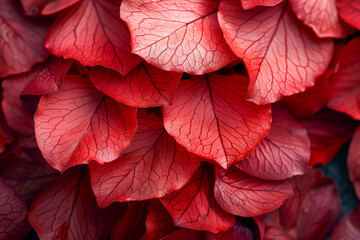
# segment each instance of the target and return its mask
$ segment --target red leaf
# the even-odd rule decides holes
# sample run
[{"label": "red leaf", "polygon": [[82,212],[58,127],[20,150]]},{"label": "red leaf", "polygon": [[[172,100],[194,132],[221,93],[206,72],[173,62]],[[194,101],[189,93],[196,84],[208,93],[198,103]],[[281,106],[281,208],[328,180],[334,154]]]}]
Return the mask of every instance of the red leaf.
[{"label": "red leaf", "polygon": [[289,0],[292,9],[296,15],[298,19],[302,21],[306,25],[313,29],[317,36],[323,38],[329,37],[332,38],[343,38],[354,33],[354,29],[351,28],[341,20],[340,20],[336,6],[336,0]]},{"label": "red leaf", "polygon": [[255,178],[247,175],[236,168],[232,167],[227,171],[218,167],[216,170],[216,178],[214,192],[215,197],[220,206],[226,211],[235,215],[246,217],[255,217],[267,213],[276,209],[282,205],[286,199],[292,196],[293,192],[291,184],[287,181],[267,181]]},{"label": "red leaf", "polygon": [[95,198],[91,190],[88,172],[85,168],[76,168],[62,175],[55,183],[51,185],[38,195],[32,203],[28,218],[30,223],[38,235],[40,239],[105,239],[115,225],[115,220],[112,214],[113,209],[98,209]]},{"label": "red leaf", "polygon": [[42,10],[41,14],[46,15],[48,15],[56,13],[65,9],[71,6],[80,1],[81,0],[51,0],[53,1],[48,1],[48,2]]},{"label": "red leaf", "polygon": [[14,141],[14,138],[12,133],[10,129],[9,129],[4,116],[1,110],[0,111],[0,154],[4,153],[6,146]]},{"label": "red leaf", "polygon": [[360,30],[360,3],[359,1],[347,0],[337,0],[336,4],[339,12],[340,17],[349,24],[355,27]]},{"label": "red leaf", "polygon": [[325,164],[330,162],[334,158],[336,154],[339,150],[342,145],[351,138],[356,127],[356,123],[351,118],[344,114],[341,114],[337,112],[328,110],[326,111],[322,111],[312,117],[307,119],[301,120],[301,124],[306,128],[310,138],[311,146],[311,155],[309,163],[310,166],[315,166],[318,164]]},{"label": "red leaf", "polygon": [[354,185],[356,193],[359,199],[360,199],[360,146],[360,127],[358,127],[352,139],[349,151],[347,165],[348,163],[349,176]]},{"label": "red leaf", "polygon": [[124,0],[121,6],[120,14],[122,19],[127,23],[131,32],[133,53],[137,54],[142,57],[151,64],[165,70],[179,72],[186,72],[190,74],[202,74],[211,72],[219,69],[237,59],[227,45],[221,33],[216,14],[218,9],[218,4],[219,0],[185,0],[180,2],[173,0],[144,0],[140,1]]},{"label": "red leaf", "polygon": [[324,239],[326,237],[337,222],[341,215],[341,205],[340,201],[335,185],[332,181],[328,181],[315,187],[310,190],[305,197],[301,207],[299,213],[297,224],[297,239]]},{"label": "red leaf", "polygon": [[87,163],[91,160],[95,160],[101,163],[112,161],[117,158],[120,154],[131,142],[135,132],[137,124],[136,117],[136,108],[129,107],[116,102],[95,89],[87,78],[76,75],[68,75],[61,85],[60,91],[43,96],[39,103],[38,109],[35,115],[35,129],[37,141],[40,149],[44,157],[51,166],[62,172],[71,167],[77,165]]},{"label": "red leaf", "polygon": [[345,215],[336,226],[333,231],[331,236],[331,240],[356,240],[359,238],[360,234],[360,205],[358,205],[355,210]]},{"label": "red leaf", "polygon": [[229,229],[225,231],[214,234],[215,233],[207,232],[206,235],[205,240],[251,240],[256,239],[252,229],[245,225],[239,221],[236,221],[234,225]]},{"label": "red leaf", "polygon": [[360,37],[358,37],[353,39],[339,52],[335,63],[333,67],[335,72],[330,81],[330,99],[328,105],[329,108],[346,113],[347,114],[360,121],[360,70],[359,66],[360,62]]},{"label": "red leaf", "polygon": [[180,229],[162,238],[161,240],[203,240],[205,237],[205,232],[201,231],[197,231],[190,229],[184,228],[180,228]]},{"label": "red leaf", "polygon": [[313,170],[314,169],[310,169],[303,175],[296,176],[290,179],[290,183],[292,184],[294,191],[294,196],[286,200],[285,202],[278,211],[280,215],[281,219],[280,225],[290,233],[288,234],[296,234],[296,227],[300,210],[305,197],[309,190],[313,187],[320,183],[323,179],[323,175],[321,171],[317,169]]},{"label": "red leaf", "polygon": [[125,216],[121,220],[114,228],[111,234],[110,240],[128,240],[139,239],[144,234],[145,230],[145,224],[146,214],[148,202],[142,201],[144,202],[129,202],[127,210]]},{"label": "red leaf", "polygon": [[248,153],[254,149],[257,145],[268,133],[270,126],[271,117],[270,110],[270,105],[260,106],[245,100],[241,97],[244,87],[243,82],[245,81],[243,76],[235,75],[224,76],[215,74],[193,77],[189,79],[181,81],[177,90],[174,95],[173,102],[171,106],[164,107],[164,124],[166,129],[177,141],[191,152],[201,156],[215,161],[225,168],[243,159]]},{"label": "red leaf", "polygon": [[273,119],[271,128],[268,136],[263,140],[259,144],[247,157],[246,159],[237,163],[236,167],[248,174],[255,177],[271,180],[279,180],[289,178],[293,176],[302,174],[306,171],[308,162],[310,158],[310,141],[306,129],[287,112],[284,108],[279,105],[273,105],[272,112]]},{"label": "red leaf", "polygon": [[284,0],[241,0],[242,7],[245,9],[249,9],[253,8],[257,6],[274,6],[278,4]]},{"label": "red leaf", "polygon": [[101,65],[119,71],[123,76],[137,65],[142,60],[138,57],[131,54],[130,43],[130,36],[125,23],[120,20],[118,10],[122,0],[108,0],[104,1],[96,0],[84,0],[59,17],[49,29],[45,42],[46,48],[56,56],[62,56],[65,58],[74,58],[84,65],[89,66]]},{"label": "red leaf", "polygon": [[23,16],[21,7],[17,3],[16,1],[10,0],[2,0],[0,6],[0,26],[2,34],[0,41],[0,49],[1,53],[0,58],[0,77],[4,77],[13,74],[23,73],[30,70],[34,64],[45,60],[48,55],[43,43],[44,41],[47,26],[39,21],[27,18]]},{"label": "red leaf", "polygon": [[90,78],[94,85],[101,91],[118,101],[130,106],[137,107],[153,107],[171,104],[172,96],[181,78],[182,74],[178,73],[164,71],[151,66],[151,65],[145,63],[141,63],[129,73],[123,77],[117,72],[101,67],[91,68],[89,74],[90,74]]},{"label": "red leaf", "polygon": [[328,39],[319,39],[311,32],[304,28],[296,19],[291,12],[290,8],[285,4],[280,4],[274,7],[260,7],[252,9],[248,11],[244,11],[237,0],[222,0],[219,9],[218,15],[220,26],[224,34],[225,39],[231,48],[238,57],[242,58],[246,67],[250,78],[249,91],[249,98],[253,101],[259,104],[271,103],[277,101],[282,97],[304,91],[306,88],[314,85],[316,77],[323,73],[328,66],[332,57],[333,41]]},{"label": "red leaf", "polygon": [[265,216],[265,222],[266,222],[264,235],[263,240],[291,240],[293,239],[289,236],[281,225],[281,220],[278,211],[273,211],[275,212],[270,213]]},{"label": "red leaf", "polygon": [[152,200],[154,201],[151,201],[148,207],[149,212],[146,219],[146,231],[145,235],[140,239],[143,240],[156,240],[166,236],[177,230],[178,228],[174,226],[173,222],[170,215],[161,203],[161,202],[157,200]]},{"label": "red leaf", "polygon": [[3,179],[9,186],[13,187],[16,191],[27,204],[31,203],[36,194],[37,194],[43,189],[51,183],[59,176],[58,172],[50,167],[42,157],[40,151],[37,149],[29,149],[25,152],[21,151],[17,151],[14,155],[5,159],[1,161],[0,170],[0,175]]},{"label": "red leaf", "polygon": [[198,157],[186,151],[186,149],[179,145],[172,137],[168,135],[163,127],[162,118],[154,114],[149,114],[144,110],[139,112],[139,126],[133,141],[131,145],[126,149],[120,158],[110,163],[102,165],[95,163],[90,163],[91,180],[94,192],[100,206],[107,206],[115,201],[123,201],[142,200],[161,197],[183,187],[195,172],[198,167],[200,162]]},{"label": "red leaf", "polygon": [[315,85],[312,87],[308,88],[303,92],[289,96],[284,97],[282,100],[282,104],[286,106],[287,108],[295,117],[300,118],[311,117],[315,113],[321,109],[327,102],[329,97],[329,85],[328,81],[334,71],[329,70],[331,71],[327,71],[317,79]]},{"label": "red leaf", "polygon": [[220,231],[224,231],[230,228],[234,224],[235,220],[234,216],[231,215],[222,210],[218,204],[217,204],[213,195],[213,191],[214,177],[212,172],[213,170],[211,166],[204,163],[198,170],[187,184],[181,189],[172,193],[161,199],[163,204],[170,214],[174,222],[175,226],[183,227],[198,230],[203,230],[216,233]]},{"label": "red leaf", "polygon": [[0,179],[0,235],[0,239],[5,240],[11,240],[22,239],[29,233],[30,229],[27,219],[27,213],[28,211],[25,202],[17,196],[16,192],[12,188],[8,186]]},{"label": "red leaf", "polygon": [[341,206],[339,197],[334,183],[329,179],[322,179],[321,177],[320,171],[312,171],[305,175],[299,176],[294,178],[293,184],[295,188],[295,196],[287,200],[283,206],[278,210],[270,213],[265,216],[265,226],[266,226],[264,239],[319,239],[324,239],[337,221],[341,214]]},{"label": "red leaf", "polygon": [[24,89],[21,94],[24,95],[30,94],[35,95],[42,95],[55,92],[59,90],[61,82],[65,77],[71,66],[74,60],[66,60],[59,58],[52,57],[48,61],[42,68],[41,72],[37,73],[31,80]]},{"label": "red leaf", "polygon": [[21,93],[28,84],[41,70],[41,66],[35,68],[31,71],[24,74],[13,76],[6,79],[2,81],[3,94],[2,105],[3,111],[8,124],[11,129],[27,135],[34,135],[34,121],[32,115],[28,112],[23,103],[20,97]]},{"label": "red leaf", "polygon": [[21,0],[25,15],[26,15],[30,16],[39,14],[41,11],[41,14],[46,15],[53,14],[58,12],[78,2],[80,0]]}]

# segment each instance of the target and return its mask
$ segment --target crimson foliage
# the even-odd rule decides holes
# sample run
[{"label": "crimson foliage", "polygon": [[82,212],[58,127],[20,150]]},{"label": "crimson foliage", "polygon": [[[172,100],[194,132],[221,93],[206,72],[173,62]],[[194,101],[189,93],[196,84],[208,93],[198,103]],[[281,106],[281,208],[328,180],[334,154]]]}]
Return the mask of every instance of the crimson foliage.
[{"label": "crimson foliage", "polygon": [[316,168],[331,161],[342,145],[353,137],[348,154],[349,176],[360,199],[360,66],[360,6],[358,1],[336,0],[125,0],[0,0],[0,73],[2,92],[0,119],[0,239],[21,239],[30,233],[42,239],[144,239],[325,239],[334,228],[331,239],[356,239],[360,231],[360,214],[359,207],[338,222],[341,216],[341,204],[336,185]]}]

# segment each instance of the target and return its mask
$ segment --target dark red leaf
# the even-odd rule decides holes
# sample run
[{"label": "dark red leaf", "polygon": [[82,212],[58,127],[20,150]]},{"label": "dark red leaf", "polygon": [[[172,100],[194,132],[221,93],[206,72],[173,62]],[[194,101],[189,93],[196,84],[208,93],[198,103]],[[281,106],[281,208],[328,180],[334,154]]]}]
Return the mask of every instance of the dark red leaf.
[{"label": "dark red leaf", "polygon": [[0,154],[2,154],[5,150],[7,145],[14,141],[14,138],[12,133],[10,129],[9,128],[2,111],[0,109]]},{"label": "dark red leaf", "polygon": [[356,123],[351,118],[344,114],[339,113],[334,111],[324,110],[315,115],[311,117],[300,121],[302,125],[306,128],[310,138],[311,146],[311,155],[309,163],[310,166],[314,166],[318,164],[324,164],[328,163],[333,159],[340,148],[343,144],[351,138],[356,127]]},{"label": "dark red leaf", "polygon": [[47,15],[56,13],[80,1],[78,0],[21,0],[25,15],[31,16],[40,14]]},{"label": "dark red leaf", "polygon": [[287,200],[283,206],[280,209],[265,215],[265,234],[264,239],[307,239],[311,240],[324,239],[337,221],[341,214],[341,206],[340,201],[334,182],[329,179],[322,179],[322,174],[318,171],[311,171],[305,175],[295,177],[292,183],[295,188],[295,196]]},{"label": "dark red leaf", "polygon": [[119,103],[104,95],[95,88],[86,77],[82,77],[78,75],[68,75],[64,80],[59,91],[42,97],[39,103],[38,109],[35,115],[35,129],[37,141],[40,149],[43,155],[50,165],[62,172],[68,168],[77,165],[87,163],[91,160],[95,160],[101,163],[112,161],[117,158],[124,149],[129,145],[133,138],[137,126],[136,115],[136,108],[132,108]]},{"label": "dark red leaf", "polygon": [[323,175],[321,171],[317,169],[313,170],[314,169],[309,169],[305,174],[293,177],[290,181],[293,187],[294,191],[294,196],[286,200],[285,202],[278,211],[280,215],[281,221],[280,225],[285,229],[291,234],[296,234],[296,227],[299,213],[304,199],[309,190],[321,182],[323,178]]},{"label": "dark red leaf", "polygon": [[140,202],[129,202],[127,210],[125,216],[121,220],[114,228],[111,234],[110,240],[133,240],[138,239],[146,232],[145,225],[145,221],[147,214],[147,208],[148,202],[144,201]]},{"label": "dark red leaf", "polygon": [[338,54],[334,66],[334,74],[330,80],[330,99],[328,105],[329,108],[346,113],[347,114],[360,121],[360,70],[359,66],[360,62],[360,37],[352,39]]},{"label": "dark red leaf", "polygon": [[272,125],[268,136],[259,143],[258,147],[253,150],[246,158],[245,160],[238,162],[235,166],[244,172],[252,176],[264,179],[273,180],[279,180],[289,178],[293,176],[302,174],[306,171],[310,156],[310,140],[304,127],[297,121],[280,105],[273,105],[272,112]]},{"label": "dark red leaf", "polygon": [[227,45],[221,33],[216,14],[218,9],[219,0],[184,0],[180,2],[173,0],[144,0],[140,1],[124,0],[121,6],[121,18],[127,23],[131,33],[133,53],[137,54],[156,67],[166,70],[178,72],[186,72],[190,74],[202,74],[211,72],[219,69],[237,59]]},{"label": "dark red leaf", "polygon": [[15,240],[24,238],[30,230],[29,224],[27,220],[27,214],[28,210],[26,204],[22,199],[18,197],[16,193],[12,188],[8,186],[0,179],[0,239],[5,240]]},{"label": "dark red leaf", "polygon": [[329,37],[330,38],[343,38],[348,36],[355,32],[355,31],[342,21],[339,17],[336,5],[337,0],[289,0],[292,9],[296,15],[298,19],[302,21],[306,25],[313,29],[317,36],[323,38]]},{"label": "dark red leaf", "polygon": [[34,76],[22,92],[22,95],[32,94],[33,95],[42,95],[55,92],[59,90],[61,82],[65,77],[71,66],[72,66],[73,60],[65,60],[61,58],[51,57],[44,66],[43,65],[41,71]]},{"label": "dark red leaf", "polygon": [[115,201],[123,201],[142,200],[161,197],[184,186],[198,168],[200,160],[197,156],[188,152],[181,146],[170,136],[166,132],[163,126],[162,118],[154,114],[147,113],[147,110],[141,110],[138,115],[139,126],[133,141],[131,145],[126,149],[120,158],[110,163],[102,165],[95,163],[90,163],[91,180],[93,189],[99,206],[106,206]]},{"label": "dark red leaf", "polygon": [[284,201],[293,195],[293,190],[291,184],[287,181],[267,181],[255,178],[245,174],[235,167],[233,167],[226,171],[220,168],[216,168],[216,178],[214,192],[215,198],[220,206],[229,213],[245,217],[255,217],[267,213],[276,209],[282,205]]},{"label": "dark red leaf", "polygon": [[282,100],[282,104],[286,106],[287,108],[295,117],[300,118],[310,117],[311,116],[318,111],[327,103],[329,96],[329,85],[328,81],[334,71],[329,70],[331,71],[327,71],[317,79],[315,85],[312,87],[308,88],[303,92],[289,96],[284,97]]},{"label": "dark red leaf", "polygon": [[162,240],[203,240],[205,237],[205,232],[203,231],[198,231],[190,229],[184,228],[180,228],[180,229],[162,238]]},{"label": "dark red leaf", "polygon": [[225,39],[231,48],[238,57],[242,58],[247,69],[250,81],[249,88],[249,99],[259,104],[263,104],[275,102],[282,97],[304,91],[308,87],[313,86],[316,78],[324,72],[328,66],[332,57],[333,41],[328,39],[318,39],[315,34],[309,31],[295,18],[287,4],[279,4],[274,7],[260,7],[245,11],[241,7],[237,0],[222,0],[219,7],[218,15],[220,26],[224,34]]},{"label": "dark red leaf", "polygon": [[215,234],[207,231],[206,235],[205,240],[253,240],[255,239],[254,235],[253,230],[239,221],[236,221],[234,225],[230,229]]},{"label": "dark red leaf", "polygon": [[245,9],[249,9],[253,8],[257,6],[274,6],[278,4],[284,0],[241,0],[242,7]]},{"label": "dark red leaf", "polygon": [[3,111],[8,124],[11,129],[27,135],[34,135],[34,122],[33,117],[27,110],[22,101],[20,97],[21,93],[28,84],[41,70],[41,66],[38,66],[31,71],[24,74],[13,76],[6,79],[2,81],[3,94],[2,105]]},{"label": "dark red leaf", "polygon": [[270,110],[270,105],[263,106],[259,106],[242,98],[243,93],[245,77],[238,75],[230,75],[226,76],[214,74],[192,77],[189,79],[181,81],[178,88],[175,92],[172,105],[163,107],[164,117],[164,124],[167,131],[182,145],[192,152],[205,158],[210,159],[215,161],[225,168],[243,159],[248,153],[254,149],[257,145],[268,133],[270,126],[271,117]]},{"label": "dark red leaf", "polygon": [[47,163],[42,157],[40,151],[37,149],[29,149],[25,151],[27,152],[18,151],[10,157],[0,162],[0,175],[7,184],[15,189],[16,191],[26,203],[30,204],[35,196],[37,194],[43,189],[55,180],[56,180],[59,175],[57,171],[50,167]]},{"label": "dark red leaf", "polygon": [[341,205],[340,201],[335,185],[332,181],[328,181],[311,189],[307,194],[304,199],[300,209],[298,218],[297,223],[297,239],[313,239],[315,240],[320,239],[324,239],[326,237],[337,222],[341,215]]},{"label": "dark red leaf", "polygon": [[275,212],[270,213],[265,216],[265,223],[266,221],[265,227],[265,231],[264,235],[263,240],[292,240],[293,238],[289,236],[287,232],[285,230],[281,225],[281,219],[278,211],[273,211]]},{"label": "dark red leaf", "polygon": [[122,77],[118,72],[101,67],[91,68],[89,74],[91,80],[96,87],[96,88],[118,101],[127,105],[135,107],[153,107],[165,105],[170,105],[172,100],[172,96],[181,78],[182,74],[178,73],[164,71],[156,68],[146,63],[141,63],[129,73]]},{"label": "dark red leaf", "polygon": [[156,240],[166,236],[177,230],[178,228],[174,226],[173,222],[171,217],[159,200],[154,200],[152,201],[151,201],[148,207],[149,212],[146,219],[146,231],[145,235],[140,239],[142,240]]},{"label": "dark red leaf", "polygon": [[352,139],[349,151],[347,165],[348,163],[349,176],[354,185],[356,193],[359,199],[360,199],[360,127],[358,127]]},{"label": "dark red leaf", "polygon": [[345,215],[336,226],[333,231],[331,236],[331,240],[356,240],[359,238],[360,234],[360,205],[358,205],[355,210]]},{"label": "dark red leaf", "polygon": [[69,7],[80,1],[81,0],[50,0],[52,1],[48,1],[48,2],[42,10],[41,13],[44,15],[48,15],[56,13]]},{"label": "dark red leaf", "polygon": [[347,0],[337,0],[337,6],[339,13],[340,17],[349,24],[355,27],[360,30],[360,3],[359,1]]},{"label": "dark red leaf", "polygon": [[2,0],[0,6],[0,25],[2,36],[0,39],[0,49],[1,53],[0,58],[0,77],[4,77],[9,75],[22,73],[30,70],[34,64],[45,60],[48,54],[44,46],[44,41],[47,25],[39,21],[24,17],[22,11],[21,6],[18,5],[17,1],[9,0]]},{"label": "dark red leaf", "polygon": [[213,192],[214,179],[212,166],[208,164],[203,164],[198,170],[187,184],[181,189],[172,193],[161,199],[163,204],[170,214],[174,222],[175,226],[188,228],[198,230],[203,230],[216,233],[220,231],[225,231],[234,225],[235,217],[222,210],[215,200]]},{"label": "dark red leaf", "polygon": [[131,54],[130,43],[130,35],[125,23],[119,18],[119,7],[122,0],[108,0],[104,1],[96,0],[83,0],[77,5],[73,7],[59,17],[49,29],[45,42],[46,48],[52,53],[57,56],[62,56],[67,59],[72,58],[76,59],[84,65],[89,66],[101,65],[119,71],[123,76],[137,65],[142,60],[138,57]]},{"label": "dark red leaf", "polygon": [[28,218],[30,223],[38,235],[40,239],[67,239],[71,240],[82,239],[105,239],[115,225],[116,220],[113,216],[114,210],[109,208],[105,209],[98,209],[94,194],[92,193],[88,171],[84,168],[76,168],[64,174],[53,184],[48,187],[36,197],[31,206]]}]

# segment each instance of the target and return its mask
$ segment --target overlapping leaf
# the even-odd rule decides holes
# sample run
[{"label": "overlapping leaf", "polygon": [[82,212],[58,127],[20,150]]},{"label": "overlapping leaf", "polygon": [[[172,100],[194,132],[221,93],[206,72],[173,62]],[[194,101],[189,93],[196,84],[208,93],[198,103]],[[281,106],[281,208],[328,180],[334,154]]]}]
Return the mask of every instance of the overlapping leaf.
[{"label": "overlapping leaf", "polygon": [[216,15],[218,8],[219,0],[185,0],[181,1],[171,0],[158,0],[154,1],[148,0],[124,0],[121,5],[121,18],[127,23],[131,33],[132,41],[132,49],[133,53],[137,54],[156,67],[166,70],[178,72],[186,72],[190,74],[203,74],[217,70],[237,59],[227,45],[222,35],[217,19]]},{"label": "overlapping leaf", "polygon": [[274,6],[278,4],[284,0],[241,0],[242,7],[245,9],[250,9],[259,6]]},{"label": "overlapping leaf", "polygon": [[41,12],[41,14],[46,15],[53,14],[65,9],[66,8],[80,1],[81,0],[21,0],[25,15],[30,15],[28,16],[37,15]]},{"label": "overlapping leaf", "polygon": [[164,117],[164,124],[166,129],[177,141],[191,152],[208,159],[214,160],[225,168],[243,159],[249,152],[253,150],[262,139],[268,134],[271,118],[269,105],[260,106],[243,99],[244,77],[237,75],[231,75],[225,76],[214,74],[192,77],[189,79],[181,81],[178,88],[175,93],[172,105],[163,107]]},{"label": "overlapping leaf", "polygon": [[359,126],[356,130],[352,140],[351,143],[349,151],[348,160],[347,165],[348,163],[349,176],[354,185],[356,193],[359,199],[360,199],[360,128]]},{"label": "overlapping leaf", "polygon": [[82,239],[105,239],[109,234],[116,222],[115,214],[112,213],[113,209],[98,209],[95,198],[92,192],[90,184],[88,171],[84,168],[77,168],[70,171],[61,176],[56,182],[48,187],[40,194],[36,198],[32,204],[29,214],[29,219],[30,223],[40,238],[41,239],[67,239],[71,240]]},{"label": "overlapping leaf", "polygon": [[28,110],[22,101],[20,96],[24,89],[34,77],[36,77],[41,71],[41,65],[28,72],[23,74],[10,77],[2,81],[2,87],[3,91],[2,100],[2,108],[4,112],[4,115],[10,128],[23,134],[30,135],[34,135],[34,122],[33,117]]},{"label": "overlapping leaf", "polygon": [[13,74],[23,73],[31,69],[34,64],[45,60],[48,54],[44,46],[44,41],[47,25],[38,21],[24,17],[22,14],[22,10],[16,1],[10,0],[2,0],[0,6],[0,27],[1,31],[0,46],[0,77],[4,77]]},{"label": "overlapping leaf", "polygon": [[91,160],[95,160],[101,163],[108,162],[116,159],[125,148],[129,145],[133,138],[137,126],[136,115],[136,108],[132,108],[119,103],[106,96],[91,85],[90,81],[87,77],[83,77],[79,75],[68,75],[63,82],[59,91],[42,97],[35,115],[35,129],[37,141],[40,149],[43,155],[50,165],[62,172],[68,168],[80,164],[88,163]]},{"label": "overlapping leaf", "polygon": [[250,81],[249,88],[249,98],[259,104],[264,104],[274,102],[285,96],[291,95],[305,90],[306,88],[314,85],[315,79],[325,71],[332,57],[333,41],[328,39],[318,39],[315,34],[306,29],[294,16],[287,4],[279,4],[274,7],[260,7],[245,11],[242,9],[237,0],[222,0],[219,7],[218,18],[225,39],[235,54],[243,60],[248,72]]},{"label": "overlapping leaf", "polygon": [[317,35],[317,36],[321,37],[342,38],[346,37],[355,31],[349,27],[339,18],[338,13],[336,6],[336,0],[290,0],[289,2],[293,11],[300,20],[306,25],[312,28]]},{"label": "overlapping leaf", "polygon": [[181,189],[172,193],[161,199],[162,203],[170,214],[174,222],[175,226],[199,230],[203,230],[216,233],[220,231],[224,231],[233,226],[235,219],[233,216],[221,209],[215,200],[213,193],[214,176],[212,172],[213,168],[207,164],[203,164],[198,170],[187,184]]},{"label": "overlapping leaf", "polygon": [[252,217],[264,214],[274,210],[281,206],[285,200],[292,196],[293,192],[291,184],[287,181],[266,181],[252,177],[242,172],[234,166],[227,171],[219,168],[216,169],[216,178],[214,192],[215,197],[221,208],[235,215],[246,217]]},{"label": "overlapping leaf", "polygon": [[172,96],[181,78],[182,74],[173,72],[169,72],[158,69],[146,63],[141,63],[129,73],[123,77],[117,72],[101,67],[91,68],[90,73],[89,71],[90,78],[94,85],[101,91],[118,101],[130,106],[139,107],[153,107],[165,105],[170,105],[172,100]]},{"label": "overlapping leaf", "polygon": [[40,72],[36,74],[26,86],[22,92],[22,95],[32,94],[33,95],[42,95],[55,92],[59,90],[62,81],[65,77],[71,66],[72,66],[73,60],[66,60],[59,58],[51,57],[42,68]]},{"label": "overlapping leaf", "polygon": [[0,239],[21,239],[26,236],[30,229],[29,224],[27,220],[27,214],[28,210],[26,205],[24,201],[20,198],[12,188],[8,186],[0,179],[0,217],[1,215],[0,222]]},{"label": "overlapping leaf", "polygon": [[153,113],[149,113],[145,110],[139,112],[138,116],[139,126],[133,141],[131,145],[126,149],[120,158],[108,164],[100,165],[96,163],[90,163],[91,180],[94,192],[100,206],[106,206],[115,201],[120,201],[141,200],[153,198],[158,198],[177,190],[184,186],[198,168],[200,160],[197,156],[188,152],[181,146],[170,136],[166,132],[163,126],[162,118]]},{"label": "overlapping leaf", "polygon": [[359,66],[360,62],[360,37],[352,39],[344,48],[340,50],[333,66],[334,70],[334,74],[330,80],[330,99],[328,105],[328,107],[338,111],[343,112],[351,116],[355,119],[360,120],[360,70]]},{"label": "overlapping leaf", "polygon": [[360,208],[358,205],[353,211],[345,215],[336,226],[333,231],[330,239],[333,240],[357,240],[357,239],[360,235]]},{"label": "overlapping leaf", "polygon": [[238,162],[235,166],[244,172],[252,176],[264,179],[273,180],[280,180],[292,177],[292,176],[304,174],[307,168],[307,165],[310,159],[310,141],[306,129],[287,112],[284,108],[279,105],[273,105],[272,112],[272,125],[268,136],[260,142],[256,149],[255,149],[247,156],[245,160]]},{"label": "overlapping leaf", "polygon": [[124,75],[136,66],[142,60],[138,57],[131,54],[130,43],[130,36],[125,23],[120,20],[118,10],[122,0],[108,0],[102,1],[84,0],[60,16],[49,29],[45,42],[46,48],[52,53],[57,56],[66,58],[74,58],[86,66],[90,66],[101,65],[118,71]]},{"label": "overlapping leaf", "polygon": [[338,7],[340,17],[345,21],[351,25],[355,27],[360,30],[360,3],[359,1],[347,0],[338,0],[336,1],[337,5],[337,9]]}]

